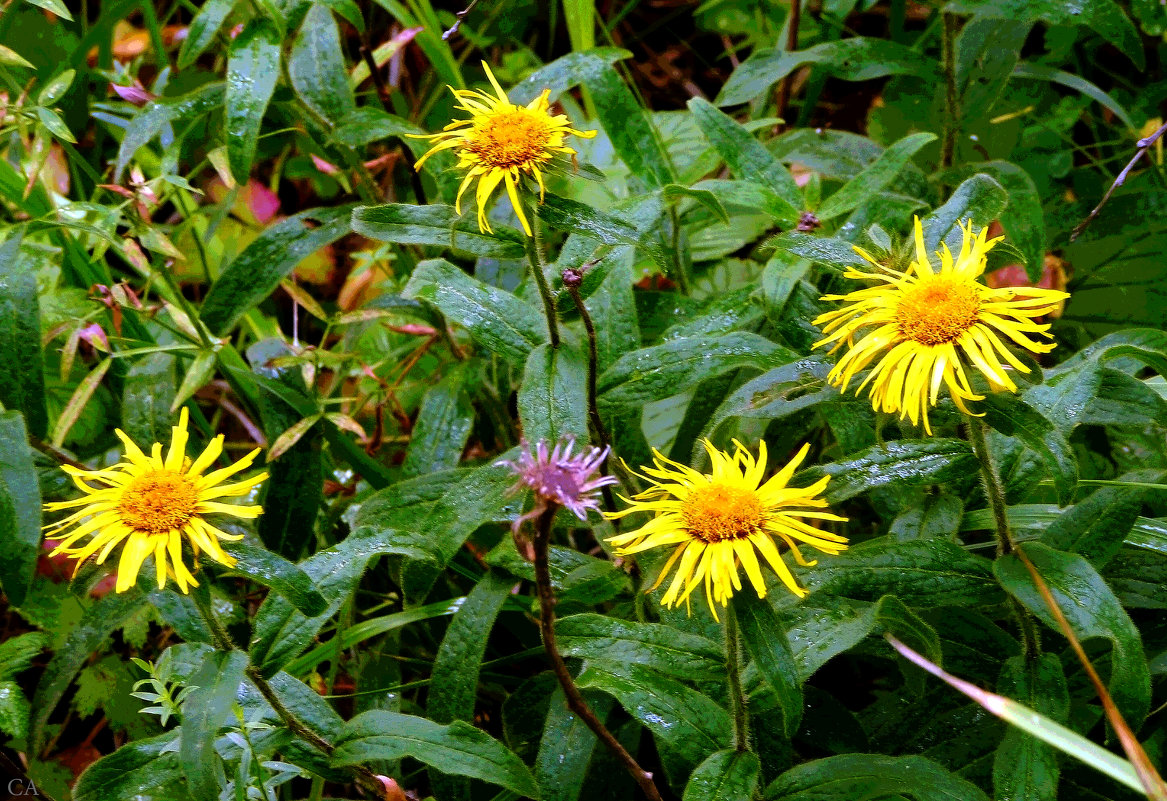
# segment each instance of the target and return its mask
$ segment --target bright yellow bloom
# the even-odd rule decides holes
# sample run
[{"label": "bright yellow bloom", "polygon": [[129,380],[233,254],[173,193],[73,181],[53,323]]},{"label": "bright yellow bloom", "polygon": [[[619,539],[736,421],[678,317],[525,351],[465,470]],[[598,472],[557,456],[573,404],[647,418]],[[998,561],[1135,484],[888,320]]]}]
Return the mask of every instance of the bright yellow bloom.
[{"label": "bright yellow bloom", "polygon": [[963,243],[955,259],[946,245],[941,244],[939,271],[935,271],[925,247],[921,223],[917,217],[914,228],[916,256],[904,273],[884,265],[860,248],[854,250],[878,269],[878,273],[849,268],[844,275],[849,278],[876,281],[880,284],[843,295],[826,295],[823,300],[842,300],[850,304],[813,320],[827,334],[815,347],[833,344],[832,354],[844,346],[848,349],[828,377],[845,392],[850,381],[874,360],[879,361],[855,391],[858,395],[868,383],[874,409],[908,417],[914,425],[921,419],[926,433],[931,433],[927,410],[937,402],[940,385],[944,382],[958,409],[973,415],[964,402],[982,400],[969,383],[965,368],[974,368],[984,375],[993,389],[1017,390],[1001,359],[1022,373],[1030,370],[1009,350],[1001,336],[1034,353],[1048,353],[1055,345],[1033,339],[1030,334],[1046,335],[1050,327],[1034,320],[1053,311],[1069,294],[1055,290],[1027,287],[990,288],[977,281],[986,267],[987,254],[1000,239],[987,240],[986,230],[973,234],[971,221],[962,226]]},{"label": "bright yellow bloom", "polygon": [[836,554],[846,548],[846,538],[812,527],[803,519],[847,520],[823,509],[828,503],[819,497],[830,477],[824,477],[806,489],[786,486],[810,447],[805,444],[795,457],[768,481],[762,482],[767,460],[766,444],[761,442],[757,460],[737,441],[733,457],[704,440],[704,445],[711,461],[711,473],[707,475],[669,459],[654,450],[654,467],[642,468],[652,486],[628,501],[632,506],[620,512],[604,515],[613,520],[636,512],[653,511],[657,515],[637,531],[608,538],[622,556],[662,546],[677,546],[650,591],[660,585],[674,565],[680,564],[661,604],[671,608],[685,601],[698,586],[703,586],[711,611],[717,620],[716,602],[725,607],[735,591],[742,588],[738,570],[741,566],[759,597],[766,597],[766,588],[758,557],[759,553],[790,591],[801,598],[806,595],[781,557],[775,538],[783,540],[800,565],[815,565],[804,558],[796,543],[805,543],[825,553]]},{"label": "bright yellow bloom", "polygon": [[448,86],[460,103],[455,108],[468,112],[472,118],[453,121],[437,134],[410,136],[432,140],[435,144],[414,164],[417,170],[433,153],[456,147],[460,169],[468,169],[457,194],[456,211],[461,215],[461,199],[470,184],[477,178],[478,225],[483,232],[491,231],[485,212],[491,194],[502,181],[524,230],[529,237],[532,232],[518,195],[519,182],[523,172],[532,175],[538,184],[541,200],[545,191],[542,172],[557,154],[575,155],[576,151],[564,144],[568,134],[592,139],[596,131],[581,131],[571,128],[566,116],[549,114],[549,88],[525,107],[511,103],[484,61],[483,66],[497,96],[476,90],[460,90]]},{"label": "bright yellow bloom", "polygon": [[[230,484],[223,480],[251,466],[259,448],[230,466],[202,474],[218,459],[223,449],[223,435],[216,436],[193,462],[186,458],[188,413],[184,407],[178,425],[173,427],[170,448],[163,459],[163,445],[155,442],[149,457],[121,430],[115,431],[125,447],[125,459],[110,468],[92,471],[62,466],[85,495],[79,499],[45,504],[47,511],[81,508],[57,523],[46,527],[48,539],[65,533],[52,555],[63,554],[78,560],[78,567],[95,554],[100,565],[120,543],[122,547],[117,574],[116,591],[120,593],[133,587],[145,559],[153,553],[159,590],[164,587],[168,574],[184,593],[197,582],[182,560],[183,539],[190,543],[196,560],[201,551],[228,568],[237,561],[223,550],[218,540],[240,540],[242,536],[227,534],[205,521],[206,514],[224,514],[253,519],[262,512],[262,507],[220,503],[214,499],[246,495],[269,476],[265,473]],[[89,537],[84,546],[74,547],[79,541]]]}]

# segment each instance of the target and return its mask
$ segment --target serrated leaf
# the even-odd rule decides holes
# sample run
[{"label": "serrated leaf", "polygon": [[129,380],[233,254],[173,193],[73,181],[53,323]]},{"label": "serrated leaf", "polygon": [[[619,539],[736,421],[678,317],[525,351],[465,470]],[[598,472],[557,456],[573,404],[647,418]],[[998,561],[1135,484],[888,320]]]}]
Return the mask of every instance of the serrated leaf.
[{"label": "serrated leaf", "polygon": [[319,615],[327,609],[328,602],[316,588],[311,577],[296,565],[249,539],[226,544],[226,552],[237,560],[231,570],[271,589],[290,601],[298,610],[307,616]]},{"label": "serrated leaf", "polygon": [[954,254],[959,252],[963,235],[959,226],[970,220],[978,227],[983,227],[999,217],[1008,204],[1008,196],[1005,189],[992,177],[982,174],[976,174],[961,183],[953,192],[948,201],[928,215],[922,221],[925,245],[930,258],[943,241]]},{"label": "serrated leaf", "polygon": [[556,620],[557,641],[563,654],[583,659],[590,664],[614,662],[627,665],[638,664],[685,680],[698,681],[708,677],[711,671],[724,670],[724,655],[720,646],[703,637],[678,630],[667,625],[627,621],[585,612]]},{"label": "serrated leaf", "polygon": [[1002,392],[987,393],[980,407],[986,423],[1003,434],[1017,438],[1027,446],[1043,456],[1053,478],[1059,501],[1066,504],[1069,500],[1078,480],[1078,467],[1072,447],[1056,426],[1038,411],[1016,395]]},{"label": "serrated leaf", "polygon": [[976,471],[976,463],[970,446],[964,440],[933,438],[925,440],[897,440],[873,446],[840,461],[805,469],[796,474],[795,480],[801,485],[807,485],[823,475],[832,476],[824,494],[828,501],[839,502],[879,487],[902,487],[944,483]]},{"label": "serrated leaf", "polygon": [[89,765],[78,779],[72,794],[73,801],[119,801],[148,793],[166,798],[170,801],[186,801],[190,799],[175,750],[176,741],[181,737],[181,730],[174,730],[154,737],[138,739],[128,742],[110,754]]}]

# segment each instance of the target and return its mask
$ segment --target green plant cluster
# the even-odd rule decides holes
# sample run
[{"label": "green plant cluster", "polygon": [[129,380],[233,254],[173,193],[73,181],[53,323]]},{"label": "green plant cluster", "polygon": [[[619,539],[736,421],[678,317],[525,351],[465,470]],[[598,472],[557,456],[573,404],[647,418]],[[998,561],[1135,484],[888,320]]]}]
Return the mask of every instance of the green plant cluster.
[{"label": "green plant cluster", "polygon": [[[334,0],[8,0],[0,5],[0,569],[5,627],[0,650],[0,765],[58,801],[383,799],[597,801],[657,797],[685,801],[1032,801],[1167,798],[1157,771],[1167,744],[1167,295],[1167,184],[1161,145],[1167,7],[1154,0],[709,0],[701,2]],[[649,519],[577,518],[514,486],[520,449],[567,440],[612,447],[603,510],[624,509],[655,453],[705,472],[704,439],[723,449],[764,442],[780,464],[810,443],[794,487],[831,477],[824,495],[851,547],[791,571],[809,594],[800,600],[769,573],[765,599],[744,583],[720,622],[696,592],[691,609],[660,606],[667,551],[620,557],[606,540]],[[962,223],[1004,233],[982,281],[1065,289],[1071,298],[1049,317],[1054,351],[1024,358],[1016,394],[987,386],[970,420],[941,392],[930,434],[833,385],[816,318],[858,286],[847,270],[909,266],[916,216],[930,246],[960,248]],[[261,445],[268,479],[249,501],[264,506],[257,521],[221,523],[234,566],[202,558],[189,596],[147,568],[130,592],[113,592],[117,552],[100,565],[49,555],[42,530],[65,515],[42,507],[79,496],[67,469],[109,468],[124,453],[115,428],[143,447],[168,442],[180,408],[190,415],[191,455],[223,433],[222,467]],[[516,105],[549,91],[554,110],[596,137],[568,139],[577,154],[521,189],[536,236],[524,236],[505,192],[495,192],[482,230],[472,192],[454,209],[465,171],[450,151],[413,166],[459,112],[447,87],[489,89],[483,58]],[[1141,157],[1087,224],[1080,226],[1134,156]],[[609,740],[580,713],[578,692]]]}]

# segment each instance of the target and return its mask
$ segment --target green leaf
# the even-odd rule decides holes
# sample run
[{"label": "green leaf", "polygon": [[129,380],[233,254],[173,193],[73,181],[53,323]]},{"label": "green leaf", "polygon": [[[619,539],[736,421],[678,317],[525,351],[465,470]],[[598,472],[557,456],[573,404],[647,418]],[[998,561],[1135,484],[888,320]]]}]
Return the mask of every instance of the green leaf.
[{"label": "green leaf", "polygon": [[962,235],[959,225],[970,220],[978,227],[982,227],[997,219],[1008,203],[1008,196],[1004,188],[991,177],[977,173],[960,184],[947,202],[922,220],[925,244],[930,258],[934,258],[932,254],[945,242],[954,254],[959,252]]},{"label": "green leaf", "polygon": [[962,440],[939,438],[924,440],[896,440],[873,446],[840,461],[805,469],[796,474],[795,480],[802,486],[809,485],[824,474],[832,477],[823,495],[832,503],[842,501],[876,488],[916,486],[945,483],[975,472],[977,468],[974,456],[968,443]]},{"label": "green leaf", "polygon": [[702,132],[717,151],[730,169],[739,179],[771,189],[789,208],[780,218],[797,221],[804,206],[801,192],[788,170],[748,131],[736,121],[702,98],[694,97],[687,103]]},{"label": "green leaf", "polygon": [[359,206],[352,213],[352,227],[355,232],[376,240],[403,244],[432,245],[478,256],[505,259],[523,258],[525,251],[523,235],[515,229],[495,224],[493,233],[481,232],[475,220],[460,216],[451,206],[439,205],[417,206],[409,204],[386,204],[379,206]]},{"label": "green leaf", "polygon": [[[1110,641],[1113,648],[1108,689],[1117,707],[1130,726],[1137,730],[1148,712],[1150,701],[1150,676],[1139,632],[1113,593],[1092,565],[1079,555],[1063,553],[1040,543],[1025,543],[1024,550],[1044,580],[1075,634],[1081,641],[1099,636]],[[1007,555],[994,561],[994,570],[1001,585],[1055,632],[1061,630],[1025,567],[1015,555]]]},{"label": "green leaf", "polygon": [[1052,25],[1081,26],[1100,35],[1127,55],[1140,72],[1145,66],[1142,45],[1138,32],[1123,10],[1112,0],[1097,0],[1084,4],[1062,0],[950,0],[945,8],[950,12],[1008,19],[1017,23],[1030,23],[1040,20]]},{"label": "green leaf", "polygon": [[262,585],[267,586],[287,599],[300,611],[308,617],[324,612],[329,603],[315,587],[310,576],[294,564],[248,539],[226,545],[226,552],[237,560],[231,569]]},{"label": "green leaf", "polygon": [[518,410],[525,437],[532,443],[543,441],[554,442],[565,436],[571,436],[584,441],[588,440],[586,383],[587,369],[583,355],[563,342],[559,348],[553,348],[548,344],[541,345],[529,355],[518,393]]},{"label": "green leaf", "polygon": [[[542,801],[578,801],[582,796],[585,800],[595,796],[583,794],[583,788],[598,740],[586,723],[568,707],[561,688],[555,687],[539,742],[539,748],[535,763],[535,775],[541,790]],[[615,703],[609,696],[589,692],[584,698],[600,720],[604,720]]]},{"label": "green leaf", "polygon": [[[1129,486],[1103,486],[1052,520],[1042,535],[1042,542],[1055,550],[1080,554],[1098,568],[1104,567],[1117,553],[1139,517],[1139,513],[1151,490],[1145,487]],[[1122,481],[1156,483],[1164,477],[1163,470],[1144,470],[1125,474],[1117,480]]]},{"label": "green leaf", "polygon": [[829,220],[853,210],[884,190],[910,162],[912,157],[922,148],[938,138],[933,134],[925,132],[909,135],[891,145],[861,173],[825,200],[815,213],[820,220]]},{"label": "green leaf", "polygon": [[39,121],[55,138],[70,143],[76,143],[76,139],[67,125],[60,115],[53,110],[41,107],[36,109],[36,113]]},{"label": "green leaf", "polygon": [[8,66],[31,69],[35,69],[34,65],[14,50],[4,45],[0,45],[0,64]]},{"label": "green leaf", "polygon": [[598,378],[597,390],[601,404],[617,407],[639,407],[645,403],[670,397],[702,381],[739,368],[763,368],[793,358],[793,353],[765,338],[749,332],[731,332],[718,336],[683,337],[624,354]]},{"label": "green leaf", "polygon": [[1032,26],[985,16],[977,16],[964,23],[957,40],[956,75],[960,113],[965,120],[983,119],[992,110],[1018,61],[1020,53]]},{"label": "green leaf", "polygon": [[607,664],[640,665],[682,679],[697,681],[705,680],[713,673],[724,671],[725,659],[720,646],[703,637],[660,624],[627,621],[592,613],[583,613],[560,618],[556,622],[557,641],[562,654],[583,659],[589,664]]},{"label": "green leaf", "polygon": [[182,706],[182,720],[179,753],[183,771],[195,796],[199,798],[217,798],[219,793],[219,784],[216,776],[219,757],[214,747],[220,727],[224,725],[247,666],[247,657],[242,651],[233,650],[228,652],[214,651],[207,654],[201,666],[192,677],[190,684],[197,688],[188,695]]},{"label": "green leaf", "polygon": [[337,207],[312,209],[295,214],[268,227],[227,265],[205,298],[200,313],[201,321],[214,333],[224,335],[236,325],[246,312],[267,298],[302,260],[350,232],[351,204]]},{"label": "green leaf", "polygon": [[694,191],[708,192],[720,204],[749,212],[763,212],[771,216],[776,224],[784,228],[792,228],[797,225],[801,214],[798,208],[782,198],[770,187],[753,181],[718,179],[706,179],[695,185]]},{"label": "green leaf", "polygon": [[[246,352],[253,371],[247,378],[257,380],[265,391],[259,394],[255,403],[265,435],[272,446],[267,455],[269,478],[262,488],[260,497],[264,510],[256,527],[263,543],[272,550],[292,559],[298,559],[313,540],[315,519],[323,499],[324,463],[321,446],[321,426],[310,424],[311,432],[305,431],[279,455],[275,452],[292,438],[289,434],[303,419],[319,419],[292,349],[283,340],[272,338],[252,344]],[[279,364],[281,359],[291,363]]]},{"label": "green leaf", "polygon": [[250,655],[251,662],[267,676],[274,674],[307,647],[327,621],[334,615],[351,592],[371,559],[386,551],[365,532],[353,531],[347,538],[331,548],[318,552],[299,565],[328,602],[328,607],[320,614],[310,617],[297,610],[289,600],[280,594],[269,594],[256,613]]},{"label": "green leaf", "polygon": [[617,70],[608,63],[597,65],[584,76],[584,84],[594,99],[597,115],[616,152],[634,174],[654,189],[677,182],[677,176],[660,136],[649,115],[639,103]]},{"label": "green leaf", "polygon": [[0,680],[0,731],[18,740],[23,740],[27,735],[29,718],[31,713],[31,706],[21,687],[17,682],[9,680]]},{"label": "green leaf", "polygon": [[182,121],[211,112],[223,105],[224,83],[212,83],[204,85],[185,95],[172,98],[161,98],[144,106],[130,121],[125,130],[118,152],[113,181],[119,184],[123,179],[124,171],[136,151],[162,132],[167,124]]},{"label": "green leaf", "polygon": [[[1139,130],[1132,118],[1125,108],[1095,84],[1075,74],[1054,68],[1048,65],[1021,61],[1014,69],[1013,76],[1017,78],[1040,80],[1060,85],[1074,90],[1094,100],[1113,113],[1131,130]],[[1102,0],[1108,4],[1111,0]],[[1141,46],[1138,52],[1142,54]]]},{"label": "green leaf", "polygon": [[23,412],[30,432],[35,436],[44,438],[48,429],[43,362],[41,348],[40,312],[36,276],[31,264],[19,258],[24,229],[16,228],[0,246],[0,349],[6,356],[0,364],[0,403],[6,409]]},{"label": "green leaf", "polygon": [[14,607],[23,604],[33,581],[42,539],[41,493],[23,416],[18,411],[0,412],[0,552],[4,553],[0,561],[0,585]]},{"label": "green leaf", "polygon": [[1014,437],[1042,456],[1051,473],[1060,503],[1067,503],[1078,481],[1078,470],[1074,452],[1066,438],[1052,422],[1018,396],[1003,392],[987,393],[980,407],[986,423],[1004,435]]},{"label": "green leaf", "polygon": [[171,410],[175,395],[175,357],[167,353],[153,353],[132,365],[126,375],[121,405],[122,427],[134,442],[163,442],[169,437],[172,420]]},{"label": "green leaf", "polygon": [[181,736],[181,728],[153,737],[133,740],[124,744],[111,753],[88,766],[78,779],[71,794],[74,801],[131,801],[144,796],[166,798],[170,801],[186,801],[190,799],[174,747]]},{"label": "green leaf", "polygon": [[207,0],[200,8],[189,26],[187,34],[178,55],[177,64],[178,70],[184,70],[191,66],[210,44],[238,0]]},{"label": "green leaf", "polygon": [[992,562],[970,553],[954,542],[934,539],[897,542],[887,536],[857,544],[837,556],[821,560],[818,566],[801,574],[811,592],[874,601],[886,595],[893,595],[913,607],[959,606],[966,607],[999,603],[1003,597],[992,575]]},{"label": "green leaf", "polygon": [[988,801],[987,796],[973,784],[953,774],[934,762],[921,756],[887,756],[876,754],[844,754],[801,764],[786,772],[767,787],[764,797],[767,801],[854,801],[861,798],[909,798],[915,801]]},{"label": "green leaf", "polygon": [[766,94],[774,84],[800,67],[808,65],[821,65],[831,76],[849,81],[864,81],[891,75],[914,75],[931,78],[936,72],[936,61],[911,48],[885,39],[854,37],[837,41],[825,42],[805,50],[789,52],[760,49],[735,69],[715,101],[717,106],[729,106],[750,102]]},{"label": "green leaf", "polygon": [[938,494],[926,496],[921,504],[910,507],[901,512],[892,523],[888,533],[899,540],[942,538],[955,540],[963,519],[964,505],[960,498],[952,494],[942,492]]},{"label": "green leaf", "polygon": [[666,186],[661,190],[664,197],[674,202],[680,198],[687,198],[692,199],[712,213],[722,222],[729,225],[731,220],[727,211],[721,201],[713,192],[695,187],[689,187],[677,184],[671,184]]},{"label": "green leaf", "polygon": [[539,788],[529,770],[518,757],[486,733],[462,721],[441,725],[423,718],[386,711],[375,710],[358,715],[347,723],[338,740],[331,761],[334,766],[356,765],[375,760],[396,760],[408,756],[448,774],[470,777],[503,787],[520,795],[535,799],[540,797]]},{"label": "green leaf", "polygon": [[225,137],[228,160],[232,174],[238,183],[245,183],[249,177],[257,146],[263,117],[275,88],[280,71],[281,43],[280,33],[272,23],[261,17],[250,20],[231,43],[228,57],[225,98]]},{"label": "green leaf", "polygon": [[976,172],[986,174],[998,181],[1008,194],[1008,204],[998,217],[1004,229],[1008,242],[1021,251],[1024,257],[1027,276],[1034,285],[1043,277],[1046,248],[1045,221],[1041,196],[1028,172],[1016,165],[1005,161],[991,161],[972,165],[970,169]]},{"label": "green leaf", "polygon": [[291,83],[300,99],[319,116],[335,125],[356,109],[356,103],[348,81],[338,28],[332,13],[325,5],[313,3],[305,16],[288,58],[287,69]]},{"label": "green leaf", "polygon": [[29,745],[38,752],[44,746],[47,722],[77,673],[93,652],[104,646],[115,631],[140,612],[146,602],[146,597],[135,588],[125,593],[115,593],[107,595],[85,610],[79,623],[68,635],[63,646],[57,650],[41,675],[32,700],[33,713],[29,733]]},{"label": "green leaf", "polygon": [[461,607],[451,621],[434,660],[426,708],[428,717],[439,723],[447,723],[453,720],[473,721],[480,669],[488,638],[504,602],[516,584],[512,578],[497,571],[488,571],[467,596]]},{"label": "green leaf", "polygon": [[669,263],[659,246],[655,245],[632,225],[607,213],[599,211],[585,204],[548,193],[536,209],[539,218],[553,228],[594,238],[605,244],[616,245],[624,244],[642,248],[648,252],[658,264],[667,269]]},{"label": "green leaf", "polygon": [[[1010,727],[995,754],[993,766],[993,783],[998,801],[1056,801],[1059,773],[1056,753],[1053,748],[1019,729]],[[1010,658],[1005,664],[998,687],[999,694],[1012,699],[1057,722],[1066,723],[1069,717],[1070,697],[1061,663],[1055,654],[1043,653],[1030,658],[1018,656]]]},{"label": "green leaf", "polygon": [[435,385],[427,390],[421,402],[402,466],[402,472],[407,477],[456,468],[460,462],[474,422],[474,409],[467,391],[467,370],[453,368]]},{"label": "green leaf", "polygon": [[488,464],[481,467],[432,473],[400,482],[371,496],[360,506],[354,521],[354,531],[362,530],[386,551],[404,555],[400,583],[408,603],[419,602],[428,594],[436,578],[462,547],[467,538],[482,524],[492,521],[509,521],[518,516],[524,495],[512,496],[509,491],[514,483],[514,473],[506,464]]},{"label": "green leaf", "polygon": [[783,717],[783,725],[787,737],[793,737],[801,723],[804,703],[800,678],[783,626],[770,603],[752,592],[746,591],[734,595],[732,613],[737,615],[740,626],[741,639],[754,665],[776,697]]},{"label": "green leaf", "polygon": [[825,401],[837,400],[839,396],[837,391],[827,383],[826,376],[833,365],[820,359],[806,358],[776,367],[748,381],[728,396],[710,418],[702,437],[710,438],[724,422],[734,417],[770,420],[780,419]]},{"label": "green leaf", "polygon": [[756,796],[761,766],[758,757],[753,752],[727,749],[711,754],[692,774],[685,788],[683,801],[752,801]]},{"label": "green leaf", "polygon": [[[674,679],[643,665],[606,660],[602,662],[589,662],[576,680],[579,686],[601,690],[615,697],[628,713],[641,722],[667,750],[671,757],[666,759],[666,767],[674,767],[677,774],[690,771],[730,740],[732,724],[728,712],[708,697]],[[670,759],[677,763],[669,766]]]},{"label": "green leaf", "polygon": [[826,265],[842,270],[849,267],[870,268],[871,265],[856,252],[852,242],[832,237],[818,237],[808,234],[796,232],[786,232],[770,240],[770,244],[778,249],[817,263]]},{"label": "green leaf", "polygon": [[407,134],[426,135],[426,131],[410,121],[387,112],[383,109],[369,106],[363,106],[356,109],[343,119],[333,134],[335,141],[350,148],[359,149],[371,143],[390,138],[396,138],[409,148],[414,157],[420,157],[430,146],[427,141],[406,136]]},{"label": "green leaf", "polygon": [[632,270],[627,264],[621,264],[613,268],[603,279],[598,289],[588,297],[586,303],[596,327],[597,368],[600,373],[606,370],[619,356],[640,346],[641,342],[639,324],[632,287],[633,281]]},{"label": "green leaf", "polygon": [[525,105],[535,99],[546,89],[550,91],[549,99],[553,101],[566,91],[586,81],[598,72],[620,60],[629,59],[634,55],[630,51],[614,47],[600,47],[567,54],[533,72],[513,87],[508,94],[512,102]]},{"label": "green leaf", "polygon": [[29,632],[11,638],[0,643],[0,680],[6,680],[11,679],[31,666],[33,661],[49,644],[48,636],[40,632]]},{"label": "green leaf", "polygon": [[434,259],[421,262],[413,272],[403,294],[431,303],[449,319],[468,329],[477,343],[517,365],[524,364],[532,350],[547,341],[547,323],[535,308],[510,293],[477,280],[445,260]]}]

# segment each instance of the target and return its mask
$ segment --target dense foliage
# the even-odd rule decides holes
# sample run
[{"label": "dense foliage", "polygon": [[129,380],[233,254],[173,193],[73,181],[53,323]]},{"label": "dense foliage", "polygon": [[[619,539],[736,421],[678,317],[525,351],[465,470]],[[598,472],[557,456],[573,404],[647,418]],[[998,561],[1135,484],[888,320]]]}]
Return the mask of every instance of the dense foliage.
[{"label": "dense foliage", "polygon": [[690,801],[1167,799],[1161,778],[1167,694],[1167,320],[1162,123],[1167,6],[1154,0],[550,0],[7,0],[0,8],[0,582],[6,602],[0,656],[0,763],[9,793],[72,801],[666,799]]}]

